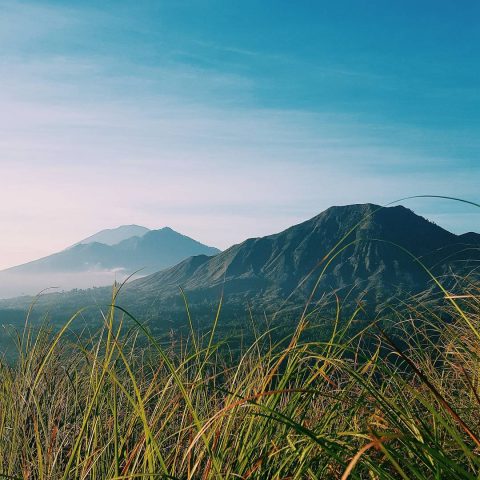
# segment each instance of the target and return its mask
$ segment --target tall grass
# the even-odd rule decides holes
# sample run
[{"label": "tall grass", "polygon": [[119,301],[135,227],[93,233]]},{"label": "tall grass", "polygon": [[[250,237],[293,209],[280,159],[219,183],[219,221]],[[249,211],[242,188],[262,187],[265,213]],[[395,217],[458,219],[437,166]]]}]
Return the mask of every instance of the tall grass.
[{"label": "tall grass", "polygon": [[[141,323],[116,304],[116,291],[109,310],[101,317],[103,328],[93,336],[83,334],[74,341],[64,335],[76,320],[73,316],[59,333],[51,332],[46,324],[34,333],[28,324],[17,336],[18,359],[14,365],[0,364],[0,478],[27,479],[112,479],[133,478],[218,479],[480,479],[480,296],[476,284],[466,283],[461,295],[431,307],[416,304],[414,299],[384,314],[392,320],[385,332],[374,323],[353,336],[348,334],[358,312],[343,319],[340,307],[332,320],[335,326],[329,341],[316,341],[309,314],[304,314],[290,336],[278,341],[273,331],[256,332],[255,341],[236,355],[228,355],[228,348],[215,338],[221,307],[209,333],[201,336],[193,330],[189,338],[161,346]],[[148,346],[138,346],[139,338],[147,339]]]}]

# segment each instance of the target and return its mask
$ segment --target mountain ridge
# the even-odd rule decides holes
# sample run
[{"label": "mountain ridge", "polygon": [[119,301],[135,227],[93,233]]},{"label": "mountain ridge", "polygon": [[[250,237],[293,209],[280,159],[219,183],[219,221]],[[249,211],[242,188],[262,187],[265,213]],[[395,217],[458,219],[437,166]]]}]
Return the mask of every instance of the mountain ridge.
[{"label": "mountain ridge", "polygon": [[[385,209],[373,204],[357,204],[345,206],[334,206],[314,217],[277,233],[263,237],[249,239],[226,250],[214,258],[188,259],[178,265],[134,282],[127,288],[141,290],[155,288],[160,296],[163,291],[173,294],[166,286],[180,281],[185,291],[198,291],[206,286],[207,290],[221,285],[223,290],[241,297],[241,291],[253,293],[255,287],[260,293],[252,295],[257,298],[264,292],[272,289],[285,296],[295,289],[304,279],[308,272],[315,267],[344,235],[356,224],[361,222],[357,229],[351,233],[354,237],[351,248],[354,258],[341,254],[339,261],[333,263],[333,275],[339,285],[346,284],[345,278],[365,280],[386,271],[381,261],[372,260],[372,249],[381,249],[382,257],[388,257],[385,246],[372,246],[373,239],[367,240],[369,234],[382,237],[379,241],[397,243],[420,256],[428,255],[444,247],[449,247],[458,240],[458,236],[400,206]],[[406,280],[397,267],[391,274],[391,281]],[[411,283],[419,283],[424,272],[418,272],[413,275],[409,273]],[[415,239],[402,233],[412,230],[416,232]],[[360,247],[361,239],[370,243],[368,247]],[[378,282],[369,281],[370,286],[378,288]],[[375,262],[381,271],[376,271],[374,267]],[[182,276],[181,270],[187,272]],[[363,254],[365,261],[360,260]]]},{"label": "mountain ridge", "polygon": [[[464,273],[480,260],[480,235],[474,233],[456,235],[401,206],[383,208],[373,203],[331,207],[312,218],[274,234],[245,240],[214,256],[199,255],[190,257],[171,267],[128,283],[122,290],[119,300],[123,305],[132,306],[137,313],[151,319],[159,319],[167,312],[179,312],[185,308],[179,288],[183,288],[192,309],[216,305],[223,294],[225,308],[240,312],[249,306],[260,311],[274,311],[286,302],[292,306],[305,304],[318,280],[318,294],[313,301],[325,294],[335,294],[354,303],[362,298],[374,305],[380,305],[402,295],[413,295],[432,287],[431,277],[417,262],[423,262],[435,274],[441,276],[451,269]],[[91,302],[108,303],[111,288],[45,296],[51,307],[56,302],[79,307]],[[319,273],[326,264],[326,257],[343,237],[343,244],[328,258],[329,264],[324,274],[319,280]]]}]

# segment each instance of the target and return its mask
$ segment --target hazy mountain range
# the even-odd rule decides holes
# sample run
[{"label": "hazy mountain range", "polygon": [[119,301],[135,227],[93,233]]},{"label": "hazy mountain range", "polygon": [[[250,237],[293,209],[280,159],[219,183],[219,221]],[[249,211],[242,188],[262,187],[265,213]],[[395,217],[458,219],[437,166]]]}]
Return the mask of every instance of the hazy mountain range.
[{"label": "hazy mountain range", "polygon": [[120,281],[138,270],[138,276],[147,275],[174,265],[188,257],[201,254],[214,255],[220,250],[204,245],[167,227],[157,230],[150,230],[142,226],[131,225],[109,230],[104,230],[75,244],[71,247],[49,256],[21,265],[0,271],[0,299],[25,294],[35,294],[48,287],[57,287],[64,290],[75,288],[88,288],[94,286],[111,285],[116,280]]},{"label": "hazy mountain range", "polygon": [[[166,312],[174,312],[185,308],[179,290],[181,286],[186,293],[192,309],[216,305],[223,291],[225,309],[244,311],[249,306],[255,309],[272,311],[283,305],[303,305],[318,279],[318,288],[315,299],[334,292],[343,300],[356,301],[361,297],[375,305],[393,298],[417,293],[430,287],[432,283],[428,274],[406,251],[417,258],[439,276],[453,270],[461,274],[474,272],[480,261],[480,235],[475,233],[456,235],[401,206],[385,208],[370,204],[360,204],[330,208],[311,219],[275,234],[260,238],[251,238],[211,257],[203,253],[216,253],[211,249],[190,257],[173,266],[131,282],[124,289],[120,298],[121,303],[150,318],[160,318]],[[209,248],[183,237],[181,243],[177,234],[168,228],[125,240],[112,247],[96,244],[75,246],[79,253],[88,248],[98,249],[97,261],[108,267],[116,264],[107,253],[116,259],[121,258],[120,252],[155,252],[146,245],[157,245],[164,237],[200,250]],[[45,295],[38,306],[48,306],[50,311],[60,310],[67,305],[72,309],[92,303],[108,304],[111,293],[110,287],[62,294]],[[150,270],[161,266],[164,257],[155,259],[143,254],[135,257],[144,263],[151,258]],[[343,237],[342,243],[321,277],[320,272],[326,264],[325,258]],[[27,304],[28,299],[3,302],[3,307],[18,307]],[[55,261],[51,257],[47,258],[28,268],[40,268]],[[59,254],[64,266],[71,255],[68,250]],[[180,254],[172,245],[168,259]]]}]

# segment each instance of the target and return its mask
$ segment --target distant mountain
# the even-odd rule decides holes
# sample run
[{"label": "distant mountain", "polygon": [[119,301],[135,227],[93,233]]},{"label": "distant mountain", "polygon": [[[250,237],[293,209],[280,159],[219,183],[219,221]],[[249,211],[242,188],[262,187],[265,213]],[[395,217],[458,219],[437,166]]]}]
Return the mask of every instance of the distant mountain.
[{"label": "distant mountain", "polygon": [[[121,303],[152,319],[163,319],[165,312],[177,312],[185,309],[178,287],[184,288],[192,309],[215,305],[224,291],[224,307],[231,311],[245,311],[247,305],[258,310],[276,311],[280,306],[302,306],[318,280],[317,300],[323,295],[336,292],[340,299],[353,303],[362,296],[374,306],[394,298],[417,293],[431,287],[432,283],[428,274],[406,251],[411,253],[439,276],[453,270],[463,274],[472,270],[480,260],[480,234],[455,235],[401,206],[384,208],[371,204],[361,204],[330,208],[313,218],[279,233],[260,238],[251,238],[212,257],[201,255],[191,257],[172,267],[131,282],[123,291],[120,298]],[[108,303],[109,288],[61,295],[47,295],[42,301],[51,308],[57,305],[75,308],[93,302]],[[144,243],[153,232],[139,239],[130,239],[118,245]],[[324,275],[320,277],[321,270],[330,259]]]},{"label": "distant mountain", "polygon": [[[132,226],[101,232],[61,252],[12,268],[0,272],[0,297],[5,297],[23,294],[34,294],[45,288],[55,286],[63,289],[82,288],[104,285],[110,285],[116,280],[120,280],[140,269],[139,275],[146,275],[174,265],[190,256],[199,254],[212,255],[219,253],[218,249],[204,245],[167,227],[158,230],[144,231],[143,227]],[[93,239],[102,239],[110,243],[124,236],[128,237],[112,245],[98,242]],[[141,233],[131,237],[130,233]]]},{"label": "distant mountain", "polygon": [[99,232],[76,243],[74,246],[81,244],[100,243],[112,246],[132,237],[141,237],[150,231],[148,228],[136,225],[124,225],[113,229],[106,229]]}]

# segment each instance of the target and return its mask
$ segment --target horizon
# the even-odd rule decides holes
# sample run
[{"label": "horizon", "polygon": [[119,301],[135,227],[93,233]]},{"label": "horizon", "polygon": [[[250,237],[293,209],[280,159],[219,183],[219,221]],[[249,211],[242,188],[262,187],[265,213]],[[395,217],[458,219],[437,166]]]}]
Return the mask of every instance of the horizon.
[{"label": "horizon", "polygon": [[[68,245],[62,248],[58,251],[53,251],[47,254],[43,257],[37,257],[22,263],[23,264],[16,264],[3,267],[0,264],[0,271],[1,271],[40,259],[62,251],[67,250],[101,233],[116,230],[125,227],[135,227],[146,228],[149,232],[161,230],[166,228],[170,229],[179,234],[184,235],[194,240],[199,241],[198,239],[193,237],[187,232],[179,231],[167,225],[156,227],[152,227],[132,223],[130,224],[124,224],[105,228],[95,232],[88,234],[73,244]],[[469,230],[460,232],[454,232],[433,220],[425,216],[419,214],[412,209],[400,203],[380,206],[369,202],[363,202],[365,203],[357,204],[332,205],[313,216],[299,221],[293,224],[287,225],[279,230],[276,230],[268,233],[267,235],[274,235],[280,233],[289,228],[297,225],[309,220],[331,208],[355,205],[363,205],[372,204],[372,205],[384,208],[393,208],[399,206],[406,208],[416,214],[435,224],[443,229],[459,235],[466,233],[476,233],[480,234],[480,231]],[[245,237],[234,243],[221,248],[216,245],[204,244],[207,246],[217,248],[221,252],[237,244],[243,243],[243,242],[252,238],[261,238],[259,237]]]},{"label": "horizon", "polygon": [[[478,2],[466,0],[459,9],[455,2],[403,2],[400,6],[375,1],[363,6],[354,0],[331,3],[246,2],[226,5],[218,0],[183,2],[86,1],[82,2],[0,0],[1,79],[0,146],[0,219],[7,232],[0,240],[0,269],[6,268],[52,254],[98,231],[125,224],[166,225],[207,245],[223,248],[248,238],[267,235],[312,217],[334,204],[370,203],[387,204],[397,198],[425,194],[459,197],[478,202],[480,117],[477,51],[480,35],[476,23],[480,10]],[[480,230],[480,213],[473,206],[432,199],[415,199],[404,205],[455,234]]]}]

